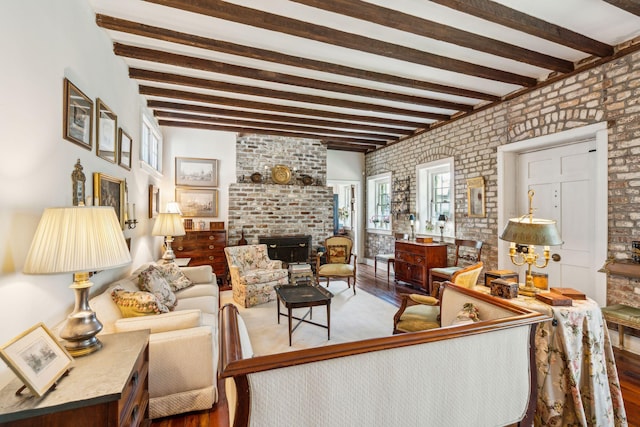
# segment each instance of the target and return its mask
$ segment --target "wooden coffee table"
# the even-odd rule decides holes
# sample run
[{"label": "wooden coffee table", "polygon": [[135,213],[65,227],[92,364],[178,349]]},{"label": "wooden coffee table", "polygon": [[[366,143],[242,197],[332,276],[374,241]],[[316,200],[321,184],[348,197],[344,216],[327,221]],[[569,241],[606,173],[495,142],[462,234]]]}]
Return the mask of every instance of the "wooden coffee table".
[{"label": "wooden coffee table", "polygon": [[[278,325],[280,322],[280,316],[288,316],[289,343],[290,347],[292,343],[292,332],[303,322],[326,328],[328,336],[328,340],[330,340],[330,305],[333,294],[327,290],[318,286],[310,285],[277,285],[275,289],[277,297],[277,311]],[[312,320],[312,307],[325,305],[327,312],[327,324],[323,325],[306,319],[308,315]],[[305,308],[309,308],[306,314],[300,318],[293,316],[292,310],[296,308]],[[280,303],[282,302],[289,312],[285,313],[280,313]],[[298,320],[298,322],[292,329],[292,319]]]}]

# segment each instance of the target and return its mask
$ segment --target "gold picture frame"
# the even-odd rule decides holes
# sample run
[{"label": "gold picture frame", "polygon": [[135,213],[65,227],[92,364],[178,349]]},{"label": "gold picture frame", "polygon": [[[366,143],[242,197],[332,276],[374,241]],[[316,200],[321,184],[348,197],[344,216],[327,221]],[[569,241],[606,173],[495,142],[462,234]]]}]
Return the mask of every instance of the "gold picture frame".
[{"label": "gold picture frame", "polygon": [[122,228],[124,229],[125,195],[125,181],[105,174],[97,172],[93,174],[94,182],[94,205],[99,206],[111,206],[114,208]]},{"label": "gold picture frame", "polygon": [[474,217],[481,218],[486,216],[485,205],[485,192],[484,177],[477,177],[475,178],[467,179],[467,195],[468,217]]},{"label": "gold picture frame", "polygon": [[176,188],[175,192],[176,200],[181,208],[183,217],[218,217],[218,190],[214,189],[184,188]]},{"label": "gold picture frame", "polygon": [[182,186],[205,187],[218,187],[218,159],[176,157],[175,162],[175,186]]},{"label": "gold picture frame", "polygon": [[118,152],[117,148],[117,116],[99,97],[96,101],[96,152],[97,156],[112,163],[117,163],[117,156]]},{"label": "gold picture frame", "polygon": [[68,140],[88,150],[92,150],[93,113],[94,105],[93,101],[89,98],[72,83],[66,77],[64,80],[64,107],[63,137]]},{"label": "gold picture frame", "polygon": [[150,183],[149,188],[149,205],[148,218],[156,218],[159,213],[160,199],[160,191],[158,187]]},{"label": "gold picture frame", "polygon": [[132,147],[133,143],[132,139],[127,132],[126,132],[121,128],[119,128],[118,133],[118,165],[130,171],[131,167],[131,163]]},{"label": "gold picture frame", "polygon": [[40,397],[47,393],[60,377],[66,373],[74,361],[73,357],[61,346],[48,328],[41,321],[0,347],[0,355],[2,359],[29,389],[35,396]]}]

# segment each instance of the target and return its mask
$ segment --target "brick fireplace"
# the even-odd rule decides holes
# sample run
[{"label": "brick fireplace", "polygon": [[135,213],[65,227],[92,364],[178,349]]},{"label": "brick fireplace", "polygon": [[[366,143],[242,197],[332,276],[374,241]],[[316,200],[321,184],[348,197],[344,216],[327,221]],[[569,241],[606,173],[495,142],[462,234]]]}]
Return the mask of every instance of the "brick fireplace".
[{"label": "brick fireplace", "polygon": [[[236,168],[238,175],[236,183],[229,186],[228,245],[236,245],[243,231],[248,244],[258,243],[260,237],[291,235],[311,235],[313,248],[333,234],[333,189],[326,186],[326,147],[317,140],[256,135],[239,135],[236,143],[237,163]],[[271,178],[271,168],[277,165],[285,165],[292,170],[292,178],[289,184],[276,184]],[[258,171],[263,177],[262,182],[255,183],[249,177]],[[304,185],[301,179],[303,174],[311,177],[314,182],[309,185]]]}]

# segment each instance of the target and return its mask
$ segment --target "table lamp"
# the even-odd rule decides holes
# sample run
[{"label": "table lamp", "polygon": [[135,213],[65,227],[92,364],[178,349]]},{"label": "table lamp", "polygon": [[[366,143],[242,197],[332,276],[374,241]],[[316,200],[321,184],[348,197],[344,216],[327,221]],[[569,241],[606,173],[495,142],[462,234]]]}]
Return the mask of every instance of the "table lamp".
[{"label": "table lamp", "polygon": [[444,242],[443,233],[444,228],[447,220],[446,216],[444,214],[440,214],[438,218],[438,223],[440,230],[440,242]]},{"label": "table lamp", "polygon": [[[528,193],[529,203],[529,213],[518,218],[511,218],[504,229],[500,239],[511,242],[510,245],[509,255],[513,264],[520,266],[527,264],[526,282],[524,287],[519,289],[519,293],[526,296],[534,296],[539,290],[534,285],[531,269],[534,264],[537,268],[545,268],[548,264],[550,257],[550,253],[549,246],[560,245],[563,243],[556,225],[556,221],[545,219],[533,218],[533,213],[532,202],[534,191],[530,189]],[[535,251],[535,246],[544,246],[544,250],[543,255],[545,261],[541,264],[536,263],[539,256]],[[522,249],[522,245],[527,245],[523,248]],[[560,260],[556,259],[554,254],[554,260]]]},{"label": "table lamp", "polygon": [[410,214],[409,216],[411,231],[411,235],[410,239],[413,240],[415,240],[415,216],[414,214]]},{"label": "table lamp", "polygon": [[119,221],[112,206],[97,207],[76,206],[63,208],[46,208],[37,228],[25,262],[24,274],[48,274],[73,273],[74,282],[69,287],[75,291],[75,306],[60,334],[66,348],[72,356],[83,356],[99,350],[102,346],[96,336],[102,329],[102,325],[88,303],[89,289],[93,284],[89,279],[91,272],[119,267],[131,263],[131,257]]},{"label": "table lamp", "polygon": [[152,232],[152,235],[157,236],[165,236],[166,249],[162,257],[163,262],[167,263],[175,261],[175,255],[172,249],[171,244],[174,236],[182,236],[186,234],[183,224],[181,215],[178,213],[160,213],[156,219]]}]

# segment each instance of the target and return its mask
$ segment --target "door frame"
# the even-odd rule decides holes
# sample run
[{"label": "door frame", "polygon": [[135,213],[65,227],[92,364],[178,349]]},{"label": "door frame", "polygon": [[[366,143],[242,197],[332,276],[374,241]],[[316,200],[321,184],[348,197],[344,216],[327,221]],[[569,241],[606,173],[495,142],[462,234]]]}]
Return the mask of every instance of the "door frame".
[{"label": "door frame", "polygon": [[327,181],[327,187],[334,187],[337,185],[355,185],[355,194],[354,207],[356,214],[354,220],[354,224],[353,229],[355,237],[353,252],[360,260],[360,262],[364,262],[364,257],[360,257],[360,254],[364,253],[363,224],[362,201],[364,196],[362,193],[362,182],[355,180],[332,179]]},{"label": "door frame", "polygon": [[497,191],[498,221],[497,225],[498,239],[498,269],[509,269],[513,266],[508,255],[509,247],[508,242],[502,241],[499,237],[508,219],[519,216],[523,213],[517,211],[516,200],[517,191],[516,158],[519,154],[530,151],[557,147],[583,141],[595,139],[596,149],[596,164],[594,193],[595,197],[594,272],[596,293],[593,297],[598,304],[602,306],[606,305],[607,289],[606,274],[597,274],[600,260],[603,265],[607,258],[608,242],[608,131],[606,121],[595,124],[504,145],[497,148]]}]

